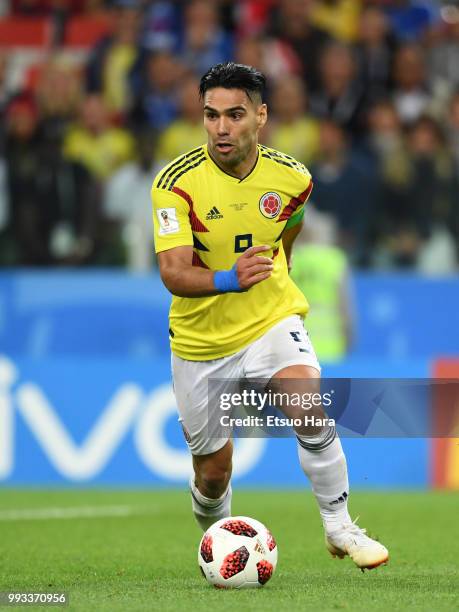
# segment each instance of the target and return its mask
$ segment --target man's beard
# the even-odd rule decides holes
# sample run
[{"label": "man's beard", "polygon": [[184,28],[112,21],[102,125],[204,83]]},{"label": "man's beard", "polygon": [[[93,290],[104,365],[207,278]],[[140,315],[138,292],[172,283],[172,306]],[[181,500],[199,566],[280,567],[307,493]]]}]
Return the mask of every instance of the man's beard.
[{"label": "man's beard", "polygon": [[224,165],[229,168],[233,168],[237,167],[240,163],[244,161],[248,155],[250,151],[250,147],[246,146],[245,148],[236,147],[232,153],[229,157],[222,156],[216,148],[217,159]]}]

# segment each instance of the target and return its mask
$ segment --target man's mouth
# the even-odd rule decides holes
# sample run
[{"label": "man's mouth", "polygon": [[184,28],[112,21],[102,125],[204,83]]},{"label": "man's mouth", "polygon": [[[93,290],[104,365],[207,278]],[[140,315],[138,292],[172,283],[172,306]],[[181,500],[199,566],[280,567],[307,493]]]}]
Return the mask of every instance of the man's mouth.
[{"label": "man's mouth", "polygon": [[216,145],[217,150],[221,153],[228,153],[233,150],[234,146],[230,143],[222,142],[218,143]]}]

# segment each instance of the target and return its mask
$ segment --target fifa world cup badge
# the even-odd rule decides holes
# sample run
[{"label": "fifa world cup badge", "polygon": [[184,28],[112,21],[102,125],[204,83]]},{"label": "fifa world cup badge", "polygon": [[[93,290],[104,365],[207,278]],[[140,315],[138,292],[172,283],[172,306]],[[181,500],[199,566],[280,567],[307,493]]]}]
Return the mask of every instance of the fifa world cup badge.
[{"label": "fifa world cup badge", "polygon": [[177,218],[176,208],[163,208],[156,211],[159,224],[159,235],[162,235],[176,233],[179,231],[179,222]]}]

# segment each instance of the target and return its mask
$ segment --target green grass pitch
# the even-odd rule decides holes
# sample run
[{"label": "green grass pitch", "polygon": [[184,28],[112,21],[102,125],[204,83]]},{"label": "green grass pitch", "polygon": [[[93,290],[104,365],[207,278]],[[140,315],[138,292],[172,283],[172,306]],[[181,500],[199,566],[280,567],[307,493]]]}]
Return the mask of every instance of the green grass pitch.
[{"label": "green grass pitch", "polygon": [[[305,610],[422,610],[459,610],[459,495],[454,493],[355,492],[351,496],[350,513],[360,515],[359,523],[389,547],[391,557],[388,565],[362,574],[349,559],[333,560],[325,550],[321,526],[314,499],[309,492],[240,490],[236,488],[233,497],[233,513],[252,516],[266,523],[275,535],[279,548],[279,560],[276,574],[264,588],[244,591],[217,590],[209,586],[201,576],[196,559],[200,533],[191,514],[189,497],[185,490],[118,491],[76,490],[44,492],[0,489],[0,590],[39,592],[68,591],[70,598],[70,610],[93,611],[182,610],[240,610],[244,611]],[[64,518],[43,518],[53,508],[69,509]],[[44,508],[43,517],[37,518],[33,513]],[[80,509],[89,516],[71,516]],[[19,515],[20,509],[34,511],[30,514]]]}]

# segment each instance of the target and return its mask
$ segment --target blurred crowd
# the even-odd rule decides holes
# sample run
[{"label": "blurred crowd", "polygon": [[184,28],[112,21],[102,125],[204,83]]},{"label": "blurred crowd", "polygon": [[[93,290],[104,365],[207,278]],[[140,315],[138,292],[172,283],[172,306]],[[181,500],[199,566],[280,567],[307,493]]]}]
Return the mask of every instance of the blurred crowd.
[{"label": "blurred crowd", "polygon": [[[457,272],[459,243],[459,3],[422,0],[190,0],[186,2],[162,0],[6,0],[2,17],[47,18],[52,25],[51,41],[40,62],[23,71],[22,79],[10,79],[10,66],[20,50],[3,46],[0,50],[0,266],[115,265],[146,271],[154,264],[148,194],[155,171],[170,160],[206,141],[197,89],[200,75],[216,62],[233,60],[258,67],[269,77],[266,95],[270,119],[261,137],[262,142],[297,158],[309,168],[316,183],[310,203],[332,229],[332,240],[346,251],[352,265],[377,269],[407,268],[434,274]],[[105,20],[107,31],[84,53],[76,54],[66,48],[66,29],[76,14]]]}]

